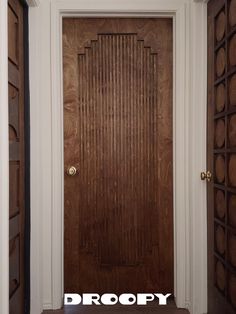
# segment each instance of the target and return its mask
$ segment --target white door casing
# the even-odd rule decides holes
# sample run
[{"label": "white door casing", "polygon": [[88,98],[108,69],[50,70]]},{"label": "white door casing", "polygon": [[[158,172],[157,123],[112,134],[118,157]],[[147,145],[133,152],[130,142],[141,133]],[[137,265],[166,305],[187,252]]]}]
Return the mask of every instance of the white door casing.
[{"label": "white door casing", "polygon": [[62,62],[62,16],[111,17],[172,17],[174,28],[174,97],[173,101],[174,111],[173,119],[174,159],[174,206],[175,298],[178,306],[189,308],[191,314],[202,314],[207,312],[207,271],[206,216],[206,185],[200,181],[200,171],[206,168],[206,137],[207,35],[206,1],[180,0],[135,0],[129,1],[101,0],[43,0],[38,7],[30,8],[29,14],[30,46],[30,80],[31,102],[31,314],[40,314],[43,309],[56,309],[61,307],[63,294],[63,254],[64,198],[63,127]]}]

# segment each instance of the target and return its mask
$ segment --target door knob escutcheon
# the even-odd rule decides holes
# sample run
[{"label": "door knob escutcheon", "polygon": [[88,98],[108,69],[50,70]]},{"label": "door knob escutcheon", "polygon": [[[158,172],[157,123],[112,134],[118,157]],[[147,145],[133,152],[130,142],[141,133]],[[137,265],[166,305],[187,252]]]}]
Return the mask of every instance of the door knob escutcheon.
[{"label": "door knob escutcheon", "polygon": [[70,166],[69,168],[68,166],[66,173],[67,171],[67,175],[71,176],[75,176],[77,172],[77,170],[74,166]]},{"label": "door knob escutcheon", "polygon": [[201,180],[207,180],[207,182],[210,182],[212,179],[212,173],[209,171],[205,172],[201,172],[201,173],[200,177],[201,175]]}]

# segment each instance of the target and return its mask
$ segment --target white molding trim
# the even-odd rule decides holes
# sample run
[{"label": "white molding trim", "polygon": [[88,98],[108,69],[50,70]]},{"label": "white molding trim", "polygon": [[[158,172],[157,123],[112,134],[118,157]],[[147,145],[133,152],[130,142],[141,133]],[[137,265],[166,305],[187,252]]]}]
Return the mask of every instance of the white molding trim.
[{"label": "white molding trim", "polygon": [[102,0],[98,2],[94,0],[44,0],[37,10],[30,10],[30,64],[31,86],[31,151],[32,162],[31,167],[32,210],[31,273],[32,296],[31,313],[40,314],[43,307],[49,309],[61,308],[63,296],[63,260],[64,195],[63,134],[62,56],[62,16],[106,16],[173,17],[174,27],[174,112],[173,124],[174,154],[174,213],[175,257],[175,294],[177,306],[190,309],[191,314],[206,314],[207,287],[206,264],[206,185],[199,180],[199,172],[206,167],[206,61],[206,4],[195,2],[191,0],[138,0],[133,1],[121,0]]},{"label": "white molding trim", "polygon": [[40,4],[40,0],[26,0],[27,3],[29,7],[38,7]]},{"label": "white molding trim", "polygon": [[0,313],[9,313],[9,159],[8,124],[8,26],[7,19],[8,15],[7,10],[7,0],[2,0],[0,3],[0,279]]},{"label": "white molding trim", "polygon": [[42,186],[43,184],[41,175],[42,157],[38,155],[41,150],[41,141],[40,132],[42,132],[40,128],[41,118],[40,114],[42,115],[40,108],[41,103],[40,84],[40,62],[37,60],[40,60],[40,30],[42,26],[39,14],[39,8],[29,8],[29,58],[30,80],[30,116],[31,130],[30,153],[31,157],[30,164],[31,203],[31,233],[30,252],[31,256],[30,258],[31,270],[30,274],[31,290],[31,304],[30,306],[32,314],[41,314],[43,309],[42,304],[42,275],[43,271],[42,264],[42,229]]},{"label": "white molding trim", "polygon": [[191,108],[189,118],[190,127],[189,184],[190,202],[189,206],[190,210],[190,254],[191,276],[191,284],[190,288],[192,304],[191,313],[207,313],[207,204],[206,185],[199,179],[201,170],[207,168],[207,3],[205,0],[200,3],[194,3],[191,7],[191,12],[190,16],[192,25],[191,30],[190,52],[191,72],[190,80],[191,84],[190,89],[190,100]]},{"label": "white molding trim", "polygon": [[208,3],[210,1],[208,0],[193,0],[194,2],[199,3]]}]

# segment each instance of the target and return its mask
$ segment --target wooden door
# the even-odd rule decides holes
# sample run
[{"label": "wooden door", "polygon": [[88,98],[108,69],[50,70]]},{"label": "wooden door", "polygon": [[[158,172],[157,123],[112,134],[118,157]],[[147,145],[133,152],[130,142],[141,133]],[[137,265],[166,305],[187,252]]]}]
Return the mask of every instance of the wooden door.
[{"label": "wooden door", "polygon": [[[173,197],[172,98],[173,52],[172,19],[138,19],[100,18],[94,19],[64,18],[63,24],[64,96],[64,155],[65,177],[65,264],[65,292],[149,292],[153,291],[173,292]],[[75,176],[68,175],[66,171],[72,165],[78,170]]]},{"label": "wooden door", "polygon": [[209,314],[215,314],[236,313],[236,0],[211,0],[208,5],[208,164],[209,168],[213,173],[213,180],[208,186],[208,294]]},{"label": "wooden door", "polygon": [[10,194],[9,205],[9,282],[10,314],[20,314],[24,313],[24,225],[25,203],[25,167],[24,162],[25,158],[24,149],[25,149],[24,142],[24,68],[23,45],[23,8],[20,0],[8,0],[8,60],[9,80],[8,84],[9,92],[9,180],[9,190]]}]

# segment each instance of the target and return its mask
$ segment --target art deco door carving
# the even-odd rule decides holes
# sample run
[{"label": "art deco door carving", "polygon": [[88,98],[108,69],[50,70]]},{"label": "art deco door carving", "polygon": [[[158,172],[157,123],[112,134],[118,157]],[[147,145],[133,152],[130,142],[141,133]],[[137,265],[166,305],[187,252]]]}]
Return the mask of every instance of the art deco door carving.
[{"label": "art deco door carving", "polygon": [[[64,71],[64,124],[65,168],[65,289],[69,292],[98,292],[111,291],[115,292],[134,291],[173,291],[173,239],[172,174],[172,19],[65,19],[63,23]],[[76,170],[76,174],[69,171],[69,176],[67,170],[72,165]]]}]

